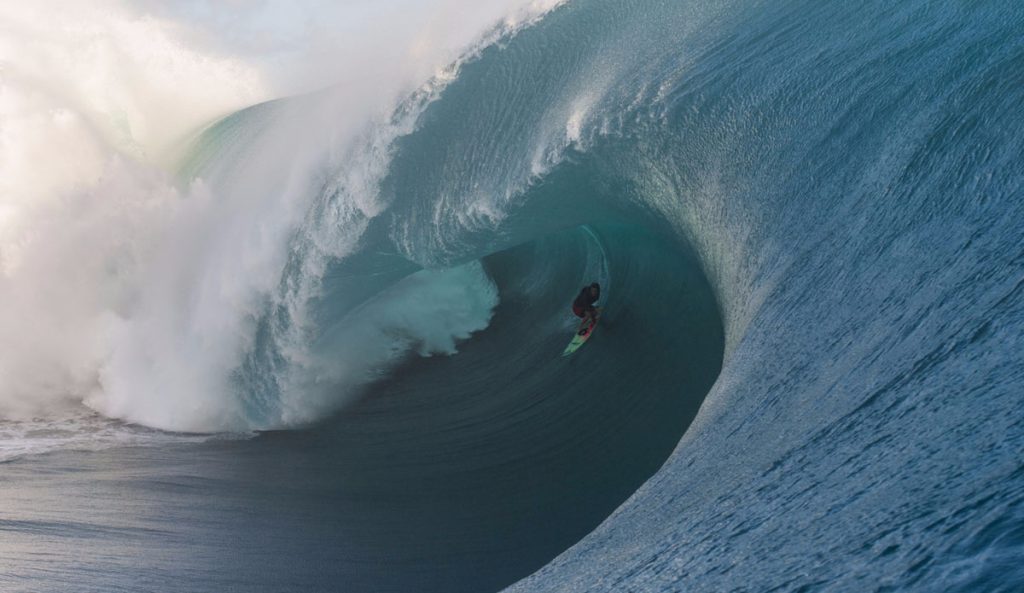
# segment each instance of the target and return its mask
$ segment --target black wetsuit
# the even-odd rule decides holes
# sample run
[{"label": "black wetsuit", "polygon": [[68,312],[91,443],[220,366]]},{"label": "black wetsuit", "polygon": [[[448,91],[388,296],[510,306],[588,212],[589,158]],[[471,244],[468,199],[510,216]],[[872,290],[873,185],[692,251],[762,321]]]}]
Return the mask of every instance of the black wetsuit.
[{"label": "black wetsuit", "polygon": [[591,286],[586,286],[581,291],[574,301],[572,307],[573,313],[577,316],[581,318],[585,317],[587,312],[595,312],[594,304],[599,300],[600,294],[599,288],[596,294],[591,294]]}]

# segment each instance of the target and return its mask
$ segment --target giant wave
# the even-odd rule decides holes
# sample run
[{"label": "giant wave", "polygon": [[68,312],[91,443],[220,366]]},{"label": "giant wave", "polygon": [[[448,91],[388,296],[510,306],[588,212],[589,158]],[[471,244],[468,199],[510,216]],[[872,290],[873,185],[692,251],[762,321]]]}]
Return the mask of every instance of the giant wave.
[{"label": "giant wave", "polygon": [[[1018,354],[1024,322],[1023,173],[1024,11],[1010,3],[904,4],[623,2],[598,0],[561,5],[530,26],[502,32],[389,111],[340,131],[330,125],[344,87],[256,106],[219,121],[197,137],[180,174],[203,218],[184,220],[197,266],[177,271],[168,259],[115,337],[118,346],[88,404],[107,415],[160,428],[207,431],[296,428],[319,422],[336,450],[374,443],[356,474],[425,483],[423,496],[453,501],[440,516],[502,527],[464,540],[507,537],[517,561],[479,560],[489,544],[467,544],[487,574],[430,583],[449,589],[504,586],[557,557],[512,591],[675,590],[1014,590],[1021,582],[1024,423],[1019,420],[1024,367]],[[573,327],[565,308],[580,285],[596,279],[607,287],[607,326],[568,363],[557,356]],[[344,432],[328,420],[339,411],[363,430],[390,435],[390,444]],[[471,504],[505,494],[514,510]],[[424,520],[418,538],[446,526]]]}]

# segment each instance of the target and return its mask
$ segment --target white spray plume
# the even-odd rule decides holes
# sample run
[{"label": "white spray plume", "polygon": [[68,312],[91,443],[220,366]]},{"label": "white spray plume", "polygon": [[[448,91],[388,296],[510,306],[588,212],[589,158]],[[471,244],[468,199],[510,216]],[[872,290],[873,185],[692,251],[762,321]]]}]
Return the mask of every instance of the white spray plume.
[{"label": "white spray plume", "polygon": [[[373,190],[384,165],[364,156],[368,124],[384,121],[398,102],[443,69],[495,25],[516,26],[558,5],[556,0],[320,2],[102,1],[53,1],[0,4],[0,419],[38,417],[83,402],[108,415],[164,428],[195,430],[247,429],[237,403],[224,396],[229,375],[253,339],[253,317],[280,282],[289,238],[303,222],[325,169],[357,166],[341,175],[350,201],[340,214],[343,233],[329,240],[323,257],[340,255],[378,211]],[[340,84],[309,112],[284,114],[247,153],[245,165],[230,178],[181,188],[172,182],[165,156],[177,143],[217,117],[259,101]],[[399,126],[375,139],[383,147],[406,129]],[[452,330],[456,336],[479,324],[479,316]]]}]

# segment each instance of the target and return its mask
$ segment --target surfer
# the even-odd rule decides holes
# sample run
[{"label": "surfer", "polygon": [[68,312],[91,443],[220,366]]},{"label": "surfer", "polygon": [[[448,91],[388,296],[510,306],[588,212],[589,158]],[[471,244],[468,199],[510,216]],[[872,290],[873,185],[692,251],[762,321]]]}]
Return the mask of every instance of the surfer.
[{"label": "surfer", "polygon": [[596,324],[599,315],[600,309],[594,306],[600,296],[600,288],[599,283],[595,282],[590,285],[583,288],[572,304],[573,313],[578,317],[583,319],[579,332],[580,335],[584,334],[588,328]]}]

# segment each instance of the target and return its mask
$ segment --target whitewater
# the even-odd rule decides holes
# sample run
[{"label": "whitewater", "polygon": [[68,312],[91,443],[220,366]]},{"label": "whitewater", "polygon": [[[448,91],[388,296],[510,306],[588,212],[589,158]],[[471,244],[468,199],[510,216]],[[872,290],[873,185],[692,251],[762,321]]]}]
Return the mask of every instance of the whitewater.
[{"label": "whitewater", "polygon": [[[494,2],[371,7],[307,3],[294,10],[269,2],[233,30],[226,9],[115,2],[62,5],[64,16],[13,6],[0,10],[0,509],[3,590],[160,591],[1014,591],[1024,586],[1024,361],[1024,116],[1024,10],[1013,3],[688,2],[603,0]],[[601,282],[605,315],[592,341],[568,360],[559,357],[576,324],[568,307],[581,285]]]}]

